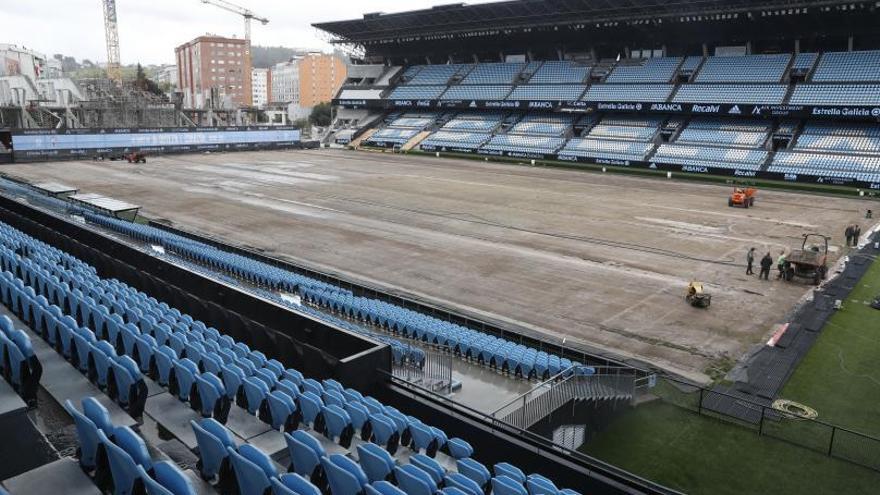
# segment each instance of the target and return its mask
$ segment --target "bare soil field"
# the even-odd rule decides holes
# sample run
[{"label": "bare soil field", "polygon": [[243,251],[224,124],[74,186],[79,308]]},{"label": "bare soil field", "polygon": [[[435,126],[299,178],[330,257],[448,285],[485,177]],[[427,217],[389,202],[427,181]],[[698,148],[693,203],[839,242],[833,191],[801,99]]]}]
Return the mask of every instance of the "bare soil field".
[{"label": "bare soil field", "polygon": [[[149,157],[148,164],[133,165],[123,162],[73,161],[7,165],[1,171],[35,182],[55,181],[143,206],[142,214],[284,258],[536,334],[553,341],[573,343],[641,360],[699,380],[711,365],[740,357],[752,346],[765,340],[773,324],[781,321],[812,287],[802,282],[762,281],[745,273],[745,252],[754,245],[760,257],[769,250],[775,259],[781,250],[800,245],[802,233],[817,232],[832,236],[832,259],[844,254],[844,225],[859,221],[867,232],[863,201],[776,191],[760,191],[754,209],[728,208],[726,186],[461,160],[333,150],[310,150]],[[690,280],[702,281],[713,295],[710,309],[695,309],[684,302],[684,290]]]}]

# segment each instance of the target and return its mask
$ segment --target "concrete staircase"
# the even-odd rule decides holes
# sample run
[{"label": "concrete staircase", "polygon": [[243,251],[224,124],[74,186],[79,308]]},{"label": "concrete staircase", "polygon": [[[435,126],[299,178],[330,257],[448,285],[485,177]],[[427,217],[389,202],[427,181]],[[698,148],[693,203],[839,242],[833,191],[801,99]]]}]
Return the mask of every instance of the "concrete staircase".
[{"label": "concrete staircase", "polygon": [[348,147],[352,149],[358,149],[363,141],[367,139],[373,135],[377,130],[376,128],[372,128],[367,130],[362,134],[353,140],[349,143]]},{"label": "concrete staircase", "polygon": [[432,131],[425,130],[420,132],[413,137],[405,143],[400,147],[400,151],[405,152],[411,150],[419,144],[430,135],[432,134]]}]

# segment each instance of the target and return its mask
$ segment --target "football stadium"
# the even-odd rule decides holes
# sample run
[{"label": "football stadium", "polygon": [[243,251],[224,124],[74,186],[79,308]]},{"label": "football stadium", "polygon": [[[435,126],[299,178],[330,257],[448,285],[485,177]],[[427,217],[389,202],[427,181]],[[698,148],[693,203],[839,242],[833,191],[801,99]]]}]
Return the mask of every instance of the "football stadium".
[{"label": "football stadium", "polygon": [[[880,219],[880,2],[507,0],[388,13],[339,12],[339,19],[312,25],[349,61],[344,79],[334,91],[329,126],[260,120],[274,110],[153,100],[135,104],[108,64],[104,95],[53,103],[21,74],[0,77],[0,494],[497,495],[878,493],[880,485]],[[244,17],[250,54],[250,20],[267,21],[242,6],[205,0]],[[200,64],[179,56],[181,84]],[[108,0],[104,20],[115,29],[115,4]]]}]

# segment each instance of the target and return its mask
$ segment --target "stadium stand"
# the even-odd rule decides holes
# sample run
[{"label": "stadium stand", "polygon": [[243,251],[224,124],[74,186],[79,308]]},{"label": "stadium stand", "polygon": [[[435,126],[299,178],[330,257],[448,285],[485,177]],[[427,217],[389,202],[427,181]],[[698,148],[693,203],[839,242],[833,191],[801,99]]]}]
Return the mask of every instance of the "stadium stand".
[{"label": "stadium stand", "polygon": [[444,130],[458,130],[475,131],[490,132],[500,125],[503,119],[503,115],[499,114],[486,114],[462,113],[447,122],[442,128]]},{"label": "stadium stand", "polygon": [[472,67],[472,65],[466,64],[449,64],[447,65],[423,65],[410,67],[403,76],[404,84],[413,85],[445,85],[449,83],[452,78],[468,72]]},{"label": "stadium stand", "polygon": [[786,70],[791,59],[791,54],[773,54],[730,56],[722,56],[708,57],[696,77],[694,82],[703,83],[719,83],[742,82],[771,83],[780,82]]},{"label": "stadium stand", "polygon": [[663,102],[667,101],[674,88],[672,84],[595,84],[590,86],[582,99],[585,101],[613,102],[617,101],[626,102],[632,101],[645,102]]},{"label": "stadium stand", "polygon": [[[448,437],[445,432],[330,379],[314,381],[215,329],[115,279],[102,279],[91,265],[0,222],[0,251],[4,271],[0,283],[4,304],[32,325],[35,332],[46,339],[57,339],[53,345],[80,369],[94,369],[95,380],[101,374],[95,359],[119,351],[118,359],[145,373],[202,415],[202,420],[190,422],[197,442],[200,474],[224,492],[234,486],[241,493],[263,493],[273,487],[314,495],[328,489],[335,495],[356,495],[376,483],[388,490],[395,482],[404,492],[449,478],[452,485],[487,487],[506,473],[522,473],[513,465],[497,466],[495,476],[474,457],[474,450],[466,440]],[[129,427],[114,424],[108,411],[94,397],[83,397],[80,410],[69,400],[63,406],[76,422],[78,463],[96,484],[119,493],[131,493],[143,483],[148,493],[195,494],[191,481],[171,462],[153,458],[144,439]],[[283,432],[291,459],[290,474],[283,473],[266,452],[250,443],[238,444],[224,424],[224,415],[206,403],[222,399],[227,406],[240,407]],[[554,493],[577,494],[569,489],[561,491],[545,477],[535,474],[513,480],[512,487],[536,483]],[[88,335],[97,344],[78,349],[77,339],[67,339],[69,334]],[[114,390],[112,379],[105,386],[109,394],[123,394],[123,389]],[[167,356],[174,366],[161,365],[159,356]],[[14,254],[16,250],[29,253],[26,259]],[[356,433],[365,443],[352,443]],[[409,447],[405,458],[398,448]],[[398,476],[387,478],[393,468]],[[128,322],[118,326],[124,315]]]},{"label": "stadium stand", "polygon": [[526,68],[526,64],[522,63],[482,63],[476,65],[474,69],[462,80],[462,84],[468,85],[473,84],[508,84],[513,83],[517,75]]},{"label": "stadium stand", "polygon": [[440,130],[434,133],[419,144],[424,147],[456,148],[476,150],[490,139],[491,135],[486,133],[455,131]]},{"label": "stadium stand", "polygon": [[[42,366],[33,349],[29,336],[23,330],[14,328],[12,320],[5,316],[0,316],[0,374],[27,403],[33,406],[36,402],[36,395],[42,373]],[[2,302],[8,306],[21,302],[6,296],[10,294],[9,289],[2,292]],[[0,251],[0,258],[4,258],[10,255],[8,250]],[[32,313],[25,307],[25,314],[30,318]],[[7,266],[4,260],[3,265]]]},{"label": "stadium stand", "polygon": [[794,152],[782,151],[776,153],[768,170],[772,172],[777,172],[789,174],[804,174],[851,178],[871,182],[880,182],[880,156],[866,156],[820,153]]},{"label": "stadium stand", "polygon": [[573,138],[567,142],[564,148],[559,151],[559,156],[563,158],[570,157],[577,157],[592,158],[610,160],[643,160],[653,147],[653,144],[646,142],[601,140],[584,138]]},{"label": "stadium stand", "polygon": [[525,152],[547,154],[555,153],[564,144],[565,140],[557,137],[512,135],[510,134],[495,135],[482,149],[493,151],[520,152]]},{"label": "stadium stand", "polygon": [[578,100],[587,88],[586,85],[548,85],[527,84],[515,87],[511,93],[507,97],[508,100],[545,100],[568,101],[574,101]]},{"label": "stadium stand", "polygon": [[605,82],[610,83],[669,83],[674,76],[679,66],[683,61],[681,57],[660,57],[642,60],[638,60],[638,63],[618,64],[607,78]]},{"label": "stadium stand", "polygon": [[706,146],[693,146],[674,144],[660,144],[654,156],[654,160],[662,162],[701,167],[710,166],[721,168],[733,168],[751,170],[758,170],[767,159],[768,152],[763,150],[710,147]]},{"label": "stadium stand", "polygon": [[441,86],[434,85],[430,86],[399,86],[390,92],[387,99],[437,99],[446,90],[447,86]]},{"label": "stadium stand", "polygon": [[441,95],[440,99],[445,100],[503,100],[512,91],[512,86],[508,85],[458,85],[454,86],[450,86],[448,90]]},{"label": "stadium stand", "polygon": [[714,104],[723,103],[766,104],[781,104],[786,94],[787,86],[780,84],[682,84],[673,98],[673,102]]},{"label": "stadium stand", "polygon": [[769,125],[763,122],[735,121],[697,118],[692,120],[688,126],[681,132],[676,140],[677,143],[686,144],[695,144],[724,145],[735,147],[760,147],[767,139],[769,131]]},{"label": "stadium stand", "polygon": [[840,52],[827,52],[822,55],[812,77],[812,82],[880,82],[880,49],[870,51]]},{"label": "stadium stand", "polygon": [[576,83],[583,83],[589,76],[592,66],[579,65],[569,61],[546,61],[534,73],[529,81],[530,84],[559,83],[569,84]]},{"label": "stadium stand", "polygon": [[880,84],[796,84],[790,99],[790,104],[809,105],[823,105],[836,106],[859,105],[880,105]]},{"label": "stadium stand", "polygon": [[880,154],[880,126],[867,124],[861,125],[836,125],[817,123],[808,123],[804,127],[796,141],[794,148],[796,150],[859,154]]},{"label": "stadium stand", "polygon": [[569,115],[537,115],[527,114],[508,131],[509,134],[520,134],[540,136],[561,136],[566,133],[573,123],[573,116]]}]

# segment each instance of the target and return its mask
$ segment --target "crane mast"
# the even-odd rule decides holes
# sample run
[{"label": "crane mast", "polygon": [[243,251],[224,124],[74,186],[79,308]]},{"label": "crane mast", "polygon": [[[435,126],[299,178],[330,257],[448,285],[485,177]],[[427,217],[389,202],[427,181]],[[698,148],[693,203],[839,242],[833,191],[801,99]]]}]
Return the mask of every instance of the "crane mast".
[{"label": "crane mast", "polygon": [[117,83],[121,83],[122,78],[120,52],[118,30],[118,26],[115,0],[102,0],[104,17],[105,31],[105,36],[107,55],[107,74],[109,79]]}]

